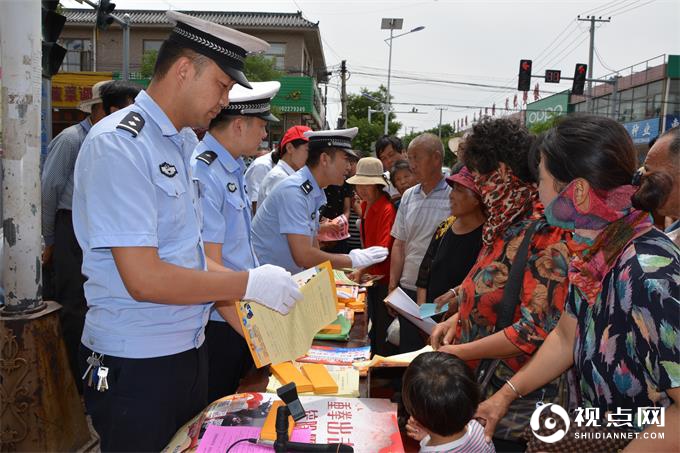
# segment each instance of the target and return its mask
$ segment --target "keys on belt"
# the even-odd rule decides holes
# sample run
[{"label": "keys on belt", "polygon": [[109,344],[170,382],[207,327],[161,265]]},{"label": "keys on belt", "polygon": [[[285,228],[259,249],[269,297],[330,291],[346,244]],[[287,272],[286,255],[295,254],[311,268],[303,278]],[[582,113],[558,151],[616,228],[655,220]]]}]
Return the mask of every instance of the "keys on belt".
[{"label": "keys on belt", "polygon": [[91,388],[95,387],[97,391],[103,392],[109,389],[107,377],[110,369],[104,365],[104,354],[99,354],[93,351],[92,354],[86,359],[88,366],[81,379],[87,382],[87,386]]}]

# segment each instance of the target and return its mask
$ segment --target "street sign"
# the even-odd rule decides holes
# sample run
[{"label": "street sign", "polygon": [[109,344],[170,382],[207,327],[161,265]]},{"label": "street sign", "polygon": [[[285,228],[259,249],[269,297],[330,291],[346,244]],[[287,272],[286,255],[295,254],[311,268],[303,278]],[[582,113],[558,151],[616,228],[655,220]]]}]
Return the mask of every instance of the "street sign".
[{"label": "street sign", "polygon": [[548,83],[560,83],[561,77],[561,71],[559,70],[546,70],[545,73],[545,82]]}]

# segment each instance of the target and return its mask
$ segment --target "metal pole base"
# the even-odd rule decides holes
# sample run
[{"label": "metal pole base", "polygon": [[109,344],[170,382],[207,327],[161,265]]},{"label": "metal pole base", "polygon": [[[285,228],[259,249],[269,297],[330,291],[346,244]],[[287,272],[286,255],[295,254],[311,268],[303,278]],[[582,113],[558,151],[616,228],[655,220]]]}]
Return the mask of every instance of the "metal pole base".
[{"label": "metal pole base", "polygon": [[62,338],[58,310],[62,307],[54,301],[47,301],[45,309],[37,313],[7,316],[0,312],[0,401],[0,451],[75,451],[91,443],[90,434],[84,413],[84,408],[77,391],[69,366],[65,347]]}]

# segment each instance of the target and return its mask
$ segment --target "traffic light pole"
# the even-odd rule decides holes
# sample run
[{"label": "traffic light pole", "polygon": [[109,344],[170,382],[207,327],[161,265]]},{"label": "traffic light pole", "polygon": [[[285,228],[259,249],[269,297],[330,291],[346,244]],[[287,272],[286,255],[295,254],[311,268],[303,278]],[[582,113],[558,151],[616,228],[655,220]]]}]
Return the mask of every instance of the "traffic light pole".
[{"label": "traffic light pole", "polygon": [[[129,80],[129,57],[130,53],[129,49],[130,45],[129,35],[130,31],[130,16],[126,13],[122,19],[112,14],[109,14],[113,21],[120,25],[123,31],[123,54],[122,73],[121,75],[123,80]],[[100,5],[88,0],[75,0],[81,3],[85,3],[99,11]]]}]

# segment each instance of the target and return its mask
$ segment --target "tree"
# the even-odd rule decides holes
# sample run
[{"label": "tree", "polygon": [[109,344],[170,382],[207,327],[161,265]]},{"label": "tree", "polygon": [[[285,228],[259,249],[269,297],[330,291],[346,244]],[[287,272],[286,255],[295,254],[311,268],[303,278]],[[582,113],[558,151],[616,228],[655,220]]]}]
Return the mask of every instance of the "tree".
[{"label": "tree", "polygon": [[[452,153],[448,147],[448,141],[452,138],[462,136],[462,132],[455,132],[452,124],[441,124],[441,138],[444,149],[443,166],[453,167],[457,161],[456,156]],[[414,138],[423,133],[431,133],[438,136],[439,130],[439,125],[427,130],[408,134],[403,137],[404,146],[408,148],[408,145]]]},{"label": "tree", "polygon": [[253,82],[270,81],[279,79],[285,75],[282,71],[277,70],[275,66],[275,59],[258,54],[249,56],[245,60],[244,73],[249,81]]},{"label": "tree", "polygon": [[154,69],[158,54],[158,50],[148,50],[143,53],[140,73],[142,78],[150,79],[152,77]]},{"label": "tree", "polygon": [[[374,143],[384,132],[384,122],[383,103],[387,96],[387,91],[385,87],[381,85],[377,91],[370,91],[366,88],[362,88],[359,94],[348,94],[347,110],[348,118],[347,127],[358,127],[359,131],[353,142],[353,147],[367,157],[374,149]],[[395,114],[390,113],[388,127],[388,133],[391,135],[396,135],[401,127],[401,123],[394,121]],[[368,122],[368,108],[380,111],[371,114],[371,123]]]}]

